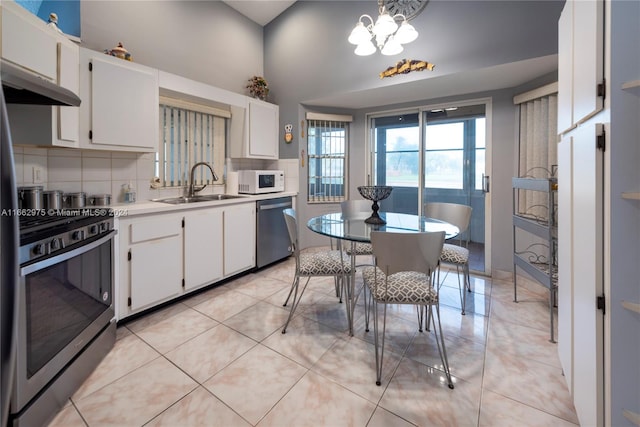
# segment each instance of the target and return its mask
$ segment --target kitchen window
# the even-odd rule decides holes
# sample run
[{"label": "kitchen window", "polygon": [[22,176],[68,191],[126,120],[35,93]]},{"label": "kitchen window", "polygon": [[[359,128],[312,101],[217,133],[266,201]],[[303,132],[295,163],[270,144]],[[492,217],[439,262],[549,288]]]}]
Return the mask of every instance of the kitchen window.
[{"label": "kitchen window", "polygon": [[156,155],[155,175],[160,178],[162,187],[181,187],[189,184],[189,173],[191,166],[199,162],[208,162],[217,173],[219,180],[214,182],[210,172],[205,168],[197,169],[194,185],[215,184],[223,184],[225,152],[228,120],[231,115],[228,111],[203,105],[191,103],[171,98],[160,97],[160,150]]},{"label": "kitchen window", "polygon": [[346,191],[347,185],[347,152],[349,136],[349,124],[352,120],[352,116],[312,113],[307,113],[308,161],[308,203],[339,202],[347,199]]}]

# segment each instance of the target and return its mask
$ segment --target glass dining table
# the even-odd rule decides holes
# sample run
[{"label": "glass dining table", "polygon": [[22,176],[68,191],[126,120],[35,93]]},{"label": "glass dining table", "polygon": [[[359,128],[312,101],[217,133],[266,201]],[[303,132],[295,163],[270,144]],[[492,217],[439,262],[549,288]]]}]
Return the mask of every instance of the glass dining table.
[{"label": "glass dining table", "polygon": [[369,217],[369,213],[347,217],[343,217],[341,212],[325,214],[311,218],[307,223],[307,227],[316,233],[337,239],[339,248],[343,247],[343,242],[349,242],[351,246],[351,266],[352,276],[348,282],[347,295],[346,299],[350,335],[353,335],[353,322],[354,310],[358,295],[355,291],[355,281],[356,263],[355,246],[358,242],[365,243],[371,243],[371,231],[416,233],[420,232],[430,232],[445,231],[445,239],[450,239],[459,235],[459,228],[449,223],[433,218],[409,214],[388,212],[379,212],[380,217],[385,220],[386,224],[379,225],[366,223],[365,219]]}]

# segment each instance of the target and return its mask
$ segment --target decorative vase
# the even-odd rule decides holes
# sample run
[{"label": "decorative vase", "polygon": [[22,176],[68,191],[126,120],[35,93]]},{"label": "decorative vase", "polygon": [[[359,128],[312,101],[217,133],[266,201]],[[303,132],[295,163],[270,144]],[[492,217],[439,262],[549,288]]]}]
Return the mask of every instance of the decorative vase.
[{"label": "decorative vase", "polygon": [[372,208],[372,214],[369,218],[365,219],[365,223],[382,225],[387,223],[378,214],[379,207],[377,202],[388,198],[392,191],[393,187],[389,186],[359,186],[358,190],[363,198],[373,201]]}]

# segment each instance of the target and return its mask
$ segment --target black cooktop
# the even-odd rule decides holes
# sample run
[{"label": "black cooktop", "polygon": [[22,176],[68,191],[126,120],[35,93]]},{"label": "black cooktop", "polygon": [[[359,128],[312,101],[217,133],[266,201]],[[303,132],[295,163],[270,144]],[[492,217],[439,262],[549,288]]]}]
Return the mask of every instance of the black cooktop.
[{"label": "black cooktop", "polygon": [[19,217],[21,246],[28,243],[39,240],[78,228],[105,220],[113,216],[113,211],[109,209],[87,208],[81,209],[66,209],[54,211],[50,210],[35,210],[30,214],[22,215]]}]

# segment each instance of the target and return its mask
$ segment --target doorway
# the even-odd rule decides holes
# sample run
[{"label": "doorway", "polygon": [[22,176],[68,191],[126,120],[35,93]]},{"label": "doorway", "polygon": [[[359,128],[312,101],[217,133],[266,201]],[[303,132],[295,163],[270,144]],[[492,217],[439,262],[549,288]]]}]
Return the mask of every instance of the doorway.
[{"label": "doorway", "polygon": [[467,242],[470,252],[470,269],[481,273],[487,271],[486,242],[487,201],[485,195],[487,191],[486,156],[488,139],[486,104],[481,102],[470,105],[446,105],[370,116],[371,180],[375,185],[387,185],[395,187],[390,197],[380,203],[382,210],[421,215],[423,203],[430,202],[458,203],[472,206],[473,212],[469,230],[460,237]]}]

